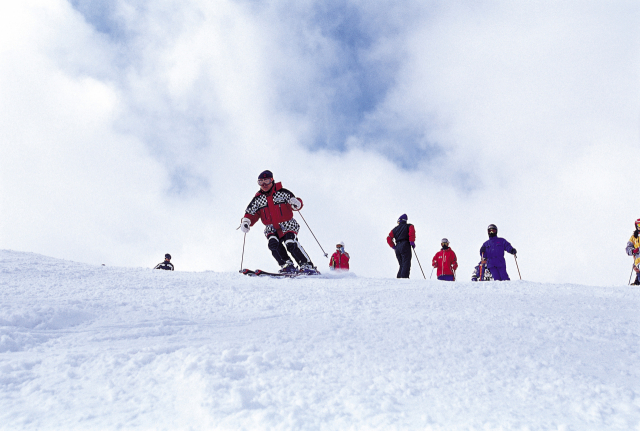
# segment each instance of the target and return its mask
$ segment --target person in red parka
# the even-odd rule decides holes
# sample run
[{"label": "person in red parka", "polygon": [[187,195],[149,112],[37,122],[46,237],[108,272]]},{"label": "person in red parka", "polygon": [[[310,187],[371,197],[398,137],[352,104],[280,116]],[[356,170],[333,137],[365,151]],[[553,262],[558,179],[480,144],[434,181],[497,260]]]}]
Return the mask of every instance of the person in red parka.
[{"label": "person in red parka", "polygon": [[331,256],[330,263],[330,269],[334,270],[345,271],[349,271],[349,263],[350,257],[348,253],[344,249],[344,244],[345,243],[341,242],[336,245],[336,252]]},{"label": "person in red parka", "polygon": [[280,182],[274,183],[272,171],[266,170],[261,173],[258,178],[259,190],[249,204],[241,221],[241,231],[247,233],[254,224],[260,219],[265,226],[264,234],[268,240],[268,246],[281,268],[280,272],[287,273],[293,273],[298,271],[287,253],[291,254],[300,267],[300,271],[310,274],[318,273],[310,258],[298,241],[297,234],[301,228],[293,216],[293,211],[299,211],[303,205],[302,201],[291,192],[283,187]]},{"label": "person in red parka", "polygon": [[456,255],[450,247],[448,239],[444,238],[441,241],[442,249],[433,257],[432,266],[437,269],[437,279],[447,281],[455,281],[455,271],[458,267]]}]

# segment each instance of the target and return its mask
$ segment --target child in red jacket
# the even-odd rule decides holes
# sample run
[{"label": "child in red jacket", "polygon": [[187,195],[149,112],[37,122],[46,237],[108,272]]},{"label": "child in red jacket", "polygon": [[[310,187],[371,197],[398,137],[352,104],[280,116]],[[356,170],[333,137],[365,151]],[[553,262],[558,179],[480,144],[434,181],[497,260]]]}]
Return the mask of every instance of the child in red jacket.
[{"label": "child in red jacket", "polygon": [[432,261],[432,266],[437,269],[437,276],[438,280],[451,281],[455,281],[455,271],[458,267],[456,255],[450,247],[449,249],[449,243],[448,239],[444,238],[441,241],[442,249],[438,252],[437,252]]},{"label": "child in red jacket", "polygon": [[345,243],[341,242],[336,245],[336,252],[332,256],[330,260],[330,269],[332,270],[349,271],[349,263],[350,257],[348,253],[344,249],[344,244]]}]

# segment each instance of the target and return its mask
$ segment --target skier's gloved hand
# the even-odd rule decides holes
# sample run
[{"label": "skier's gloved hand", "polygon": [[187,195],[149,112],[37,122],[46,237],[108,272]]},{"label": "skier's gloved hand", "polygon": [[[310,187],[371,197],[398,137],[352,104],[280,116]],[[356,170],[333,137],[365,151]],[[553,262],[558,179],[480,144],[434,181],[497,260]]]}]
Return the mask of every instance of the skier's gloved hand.
[{"label": "skier's gloved hand", "polygon": [[249,232],[250,228],[251,220],[245,217],[246,218],[242,218],[241,222],[241,226],[240,228],[242,232],[247,233]]},{"label": "skier's gloved hand", "polygon": [[415,249],[415,242],[411,241],[410,242],[411,247]]},{"label": "skier's gloved hand", "polygon": [[632,250],[633,255],[637,255],[640,251],[640,249],[638,248],[636,248]]},{"label": "skier's gloved hand", "polygon": [[295,197],[291,197],[289,201],[289,203],[292,207],[292,209],[296,211],[300,210],[302,206],[302,202],[298,199]]},{"label": "skier's gloved hand", "polygon": [[515,256],[517,253],[516,249],[514,248],[513,247],[511,254]]}]

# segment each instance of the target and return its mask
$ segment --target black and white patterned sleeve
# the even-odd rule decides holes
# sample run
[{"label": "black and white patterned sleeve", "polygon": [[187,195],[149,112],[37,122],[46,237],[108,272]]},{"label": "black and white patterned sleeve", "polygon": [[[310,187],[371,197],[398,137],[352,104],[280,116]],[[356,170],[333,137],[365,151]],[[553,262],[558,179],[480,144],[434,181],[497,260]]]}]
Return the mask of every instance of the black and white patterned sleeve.
[{"label": "black and white patterned sleeve", "polygon": [[261,209],[267,206],[267,201],[265,196],[264,195],[260,195],[253,198],[246,210],[245,213],[253,216],[254,215]]},{"label": "black and white patterned sleeve", "polygon": [[273,198],[273,200],[275,204],[279,204],[288,203],[290,199],[291,198],[296,196],[293,193],[287,189],[282,188],[274,193]]}]

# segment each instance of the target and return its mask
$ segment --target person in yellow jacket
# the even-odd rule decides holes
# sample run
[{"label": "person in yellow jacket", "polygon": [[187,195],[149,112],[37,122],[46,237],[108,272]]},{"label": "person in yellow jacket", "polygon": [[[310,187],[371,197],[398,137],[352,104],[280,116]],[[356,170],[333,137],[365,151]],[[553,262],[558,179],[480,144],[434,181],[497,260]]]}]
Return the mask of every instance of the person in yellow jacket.
[{"label": "person in yellow jacket", "polygon": [[640,285],[640,223],[640,219],[635,220],[635,230],[629,240],[627,244],[626,251],[628,255],[634,257],[634,266],[633,268],[636,273],[636,278],[633,285]]}]

